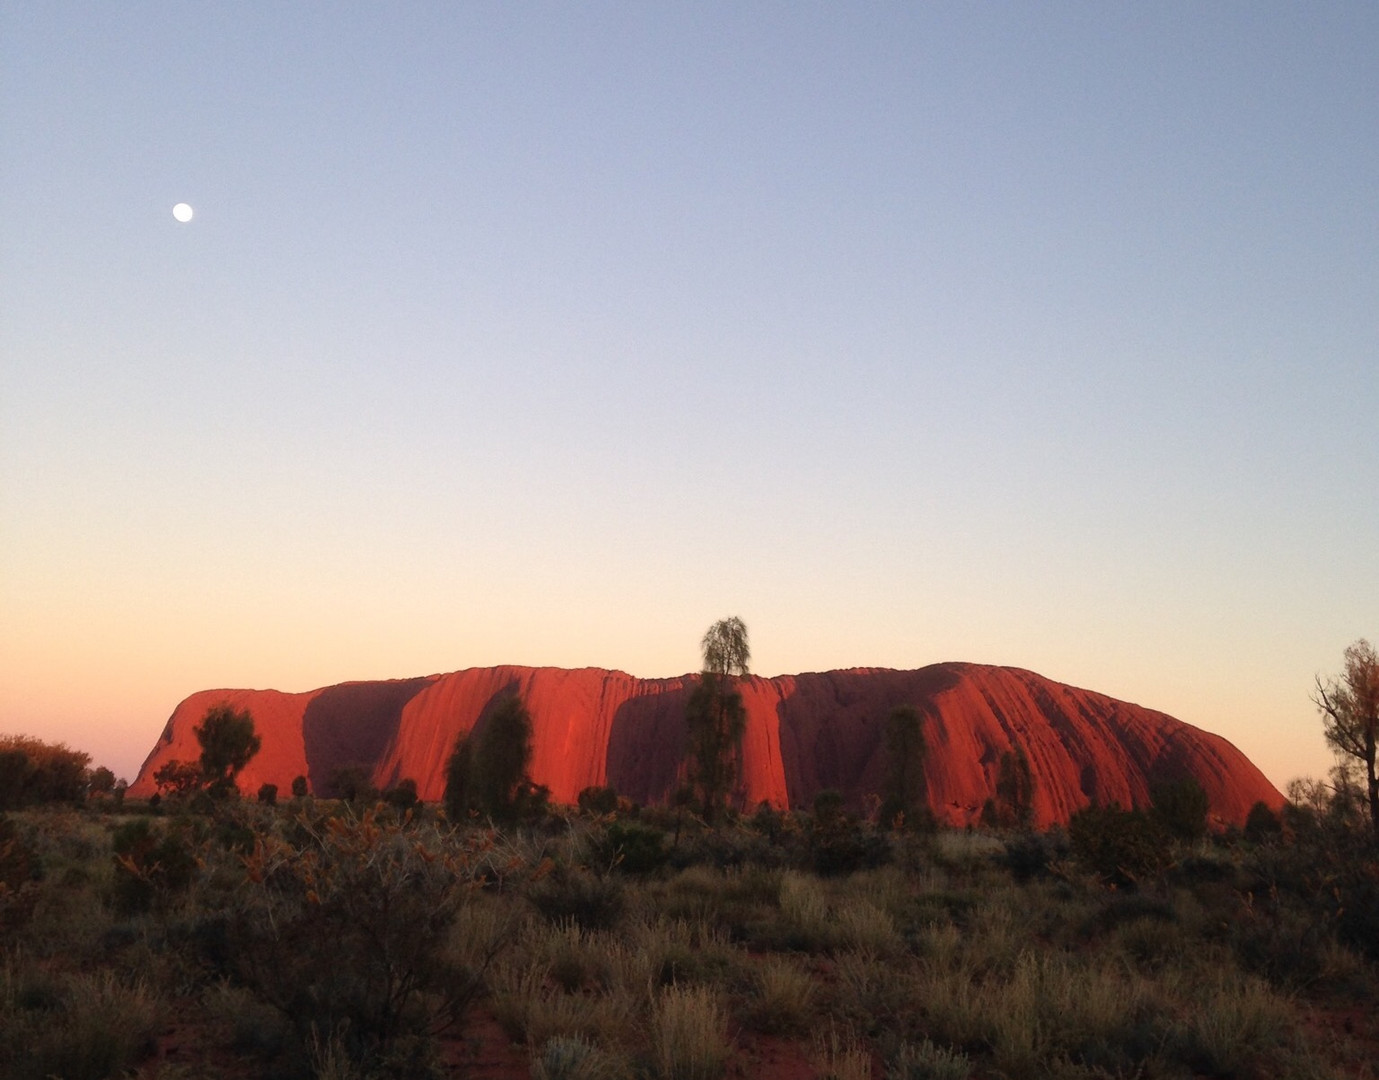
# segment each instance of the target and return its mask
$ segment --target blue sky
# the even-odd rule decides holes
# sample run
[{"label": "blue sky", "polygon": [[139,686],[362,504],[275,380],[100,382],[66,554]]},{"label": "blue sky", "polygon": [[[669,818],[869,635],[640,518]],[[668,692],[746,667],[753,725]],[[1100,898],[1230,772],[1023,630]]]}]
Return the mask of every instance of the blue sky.
[{"label": "blue sky", "polygon": [[[131,777],[178,699],[205,686],[313,686],[503,663],[610,666],[653,677],[693,670],[703,628],[729,613],[745,618],[760,674],[959,659],[1015,665],[1166,711],[1232,739],[1279,784],[1329,765],[1308,691],[1354,638],[1379,634],[1379,12],[1370,5],[215,5],[8,5],[0,29],[0,728],[66,739]],[[185,199],[197,216],[180,226],[170,208]]]}]

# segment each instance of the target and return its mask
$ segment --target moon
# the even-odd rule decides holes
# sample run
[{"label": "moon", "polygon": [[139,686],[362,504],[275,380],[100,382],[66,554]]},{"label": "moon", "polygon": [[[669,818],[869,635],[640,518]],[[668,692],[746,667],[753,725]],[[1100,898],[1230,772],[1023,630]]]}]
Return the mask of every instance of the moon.
[{"label": "moon", "polygon": [[174,206],[172,212],[176,220],[181,223],[186,223],[192,220],[194,212],[192,207],[184,201]]}]

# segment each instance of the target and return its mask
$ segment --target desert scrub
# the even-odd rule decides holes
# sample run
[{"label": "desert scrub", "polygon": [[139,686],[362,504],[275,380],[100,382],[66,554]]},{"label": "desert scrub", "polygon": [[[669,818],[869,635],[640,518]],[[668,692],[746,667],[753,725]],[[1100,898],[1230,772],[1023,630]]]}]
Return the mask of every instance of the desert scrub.
[{"label": "desert scrub", "polygon": [[621,1080],[631,1074],[626,1060],[578,1037],[554,1036],[535,1050],[532,1057],[531,1072],[532,1080]]},{"label": "desert scrub", "polygon": [[1233,977],[1227,974],[1199,989],[1180,1035],[1179,1055],[1197,1071],[1219,1076],[1252,1075],[1284,1075],[1284,1059],[1301,1057],[1293,1012],[1290,1006],[1261,980],[1251,977]]},{"label": "desert scrub", "polygon": [[818,986],[811,973],[798,962],[788,957],[768,956],[760,962],[753,974],[750,993],[743,1010],[745,1024],[756,1031],[779,1035],[801,1035],[808,1031],[814,1017],[815,1008],[819,995]]},{"label": "desert scrub", "polygon": [[100,1080],[135,1066],[150,1050],[160,1011],[157,1001],[141,982],[124,983],[111,972],[44,978],[18,972],[12,962],[0,970],[0,1044],[11,1057],[8,1065],[0,1064],[0,1076],[7,1080],[40,1080],[57,1075],[67,1080]]},{"label": "desert scrub", "polygon": [[817,1077],[821,1080],[871,1080],[871,1053],[851,1030],[840,1032],[836,1025],[830,1024],[829,1029],[817,1035],[813,1041],[811,1057]]},{"label": "desert scrub", "polygon": [[539,1047],[554,1038],[582,1039],[605,1047],[619,1046],[626,1041],[643,1006],[646,990],[644,984],[639,995],[617,986],[603,992],[567,992],[554,983],[548,966],[517,951],[496,964],[489,983],[491,991],[490,1005],[495,1018],[511,1040]]},{"label": "desert scrub", "polygon": [[780,889],[780,905],[779,928],[783,947],[814,953],[824,953],[831,947],[834,937],[834,930],[827,896],[820,879],[794,871],[783,874]]},{"label": "desert scrub", "polygon": [[691,982],[708,983],[726,983],[736,981],[744,971],[745,954],[730,943],[725,932],[706,922],[659,918],[638,926],[632,938],[648,958],[653,980],[660,985]]},{"label": "desert scrub", "polygon": [[875,1032],[892,1025],[911,1011],[915,983],[912,974],[912,965],[886,960],[867,950],[854,949],[841,952],[835,959],[830,1013],[849,1020],[864,1030]]},{"label": "desert scrub", "polygon": [[562,862],[553,865],[531,884],[527,892],[528,899],[542,916],[553,923],[573,922],[587,929],[608,929],[616,925],[623,916],[626,907],[625,886],[619,878],[595,873],[585,868]]},{"label": "desert scrub", "polygon": [[1011,1077],[1040,1077],[1072,1064],[1113,1072],[1130,1072],[1152,1056],[1167,1038],[1172,1025],[1172,1014],[1144,981],[1115,966],[1079,966],[1074,959],[1061,954],[1023,953],[1010,973],[990,972],[983,979],[962,968],[924,972],[914,997],[920,1014],[919,1031],[912,1032],[948,1045],[986,1048],[997,1070]]},{"label": "desert scrub", "polygon": [[301,816],[294,821],[295,843],[273,834],[259,837],[251,854],[242,858],[244,880],[235,909],[228,913],[228,938],[236,944],[228,958],[234,978],[290,1019],[300,1039],[308,1043],[337,1036],[355,1061],[372,1067],[385,1061],[398,1039],[429,1036],[457,1025],[479,987],[444,945],[476,888],[486,834],[455,838],[379,820],[370,810],[357,819],[347,815],[313,822]]},{"label": "desert scrub", "polygon": [[916,1044],[902,1043],[892,1058],[887,1064],[885,1080],[968,1080],[972,1073],[972,1061],[963,1053],[937,1045],[926,1039]]},{"label": "desert scrub", "polygon": [[715,1080],[722,1076],[731,1050],[726,1031],[726,1016],[715,992],[708,987],[672,985],[664,990],[653,1000],[650,1019],[651,1053],[657,1075],[664,1080]]}]

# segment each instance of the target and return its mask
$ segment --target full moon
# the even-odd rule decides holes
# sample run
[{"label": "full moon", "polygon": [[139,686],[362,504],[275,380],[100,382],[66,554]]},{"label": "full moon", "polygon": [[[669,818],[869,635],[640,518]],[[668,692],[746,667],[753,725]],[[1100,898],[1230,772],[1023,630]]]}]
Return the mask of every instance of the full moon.
[{"label": "full moon", "polygon": [[175,205],[172,211],[173,215],[178,222],[185,223],[189,222],[193,216],[193,208],[188,204],[183,202]]}]

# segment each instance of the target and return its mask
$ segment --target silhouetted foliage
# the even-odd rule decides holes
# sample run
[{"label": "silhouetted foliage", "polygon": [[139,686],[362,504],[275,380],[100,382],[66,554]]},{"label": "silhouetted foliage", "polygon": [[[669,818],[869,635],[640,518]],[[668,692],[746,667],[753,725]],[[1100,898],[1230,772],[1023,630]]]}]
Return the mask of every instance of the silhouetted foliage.
[{"label": "silhouetted foliage", "polygon": [[700,682],[691,694],[687,707],[687,727],[690,783],[705,821],[712,826],[721,816],[736,785],[740,769],[740,747],[746,724],[746,714],[742,699],[734,684],[736,677],[747,674],[750,655],[746,628],[740,618],[731,617],[712,624],[702,640],[703,668]]},{"label": "silhouetted foliage", "polygon": [[1339,678],[1324,682],[1318,676],[1313,699],[1322,717],[1325,736],[1347,772],[1354,770],[1360,774],[1359,782],[1363,783],[1372,834],[1379,841],[1379,772],[1376,768],[1376,749],[1379,744],[1379,655],[1368,641],[1360,639],[1345,650],[1345,670]]},{"label": "silhouetted foliage", "polygon": [[472,733],[458,736],[447,764],[445,789],[442,797],[446,815],[452,823],[458,823],[466,819],[473,808],[473,799],[471,793],[471,779],[473,759]]},{"label": "silhouetted foliage", "polygon": [[624,882],[612,876],[595,874],[584,868],[558,863],[528,889],[528,898],[542,916],[553,923],[572,922],[587,930],[606,930],[615,926],[624,912],[626,900]]},{"label": "silhouetted foliage", "polygon": [[294,798],[305,798],[309,792],[309,785],[306,776],[299,775],[292,780],[291,787],[291,793]]},{"label": "silhouetted foliage", "polygon": [[276,784],[268,783],[264,783],[260,787],[257,793],[257,801],[261,804],[271,806],[276,805],[277,800],[278,788]]},{"label": "silhouetted foliage", "polygon": [[448,843],[436,833],[420,833],[389,822],[369,808],[356,819],[338,817],[319,823],[303,818],[291,839],[268,835],[242,860],[246,878],[229,915],[228,938],[235,944],[225,957],[235,980],[287,1017],[307,1047],[332,1036],[361,1068],[354,1075],[418,1075],[414,1067],[400,1067],[394,1052],[407,1039],[422,1041],[457,1021],[482,986],[482,968],[506,939],[496,940],[477,970],[461,966],[443,944],[477,883],[480,853],[476,845]]},{"label": "silhouetted foliage", "polygon": [[1206,834],[1209,805],[1208,796],[1198,781],[1190,776],[1179,780],[1163,782],[1153,785],[1150,790],[1152,813],[1156,821],[1173,837],[1180,840],[1191,841],[1199,839]]},{"label": "silhouetted foliage", "polygon": [[668,856],[665,846],[665,834],[659,829],[636,822],[615,821],[609,825],[603,835],[594,844],[593,858],[599,866],[634,875],[653,873],[667,862]]},{"label": "silhouetted foliage", "polygon": [[999,761],[996,785],[995,808],[998,822],[1002,827],[1027,826],[1032,820],[1034,784],[1029,762],[1023,747],[1018,746],[1003,753]]},{"label": "silhouetted foliage", "polygon": [[201,746],[200,767],[210,793],[213,797],[225,797],[235,790],[235,777],[258,752],[262,741],[255,731],[253,720],[249,710],[236,710],[226,702],[208,709],[201,724],[193,729]]},{"label": "silhouetted foliage", "polygon": [[116,908],[124,915],[142,912],[188,889],[197,871],[197,862],[190,827],[183,822],[175,822],[158,829],[145,816],[128,822],[118,828],[112,838],[114,868],[113,895]]},{"label": "silhouetted foliage", "polygon": [[205,776],[198,764],[171,759],[158,768],[153,774],[153,780],[160,793],[183,799],[200,790]]},{"label": "silhouetted foliage", "polygon": [[549,799],[549,788],[532,783],[527,773],[531,757],[532,725],[530,715],[519,697],[512,695],[501,700],[478,729],[458,738],[447,766],[447,781],[444,799],[447,816],[453,821],[462,821],[472,813],[485,815],[496,822],[504,823],[539,816],[545,812]]},{"label": "silhouetted foliage", "polygon": [[1254,843],[1266,843],[1278,839],[1282,833],[1282,820],[1263,800],[1254,803],[1246,818],[1244,829],[1245,838]]},{"label": "silhouetted foliage", "polygon": [[327,796],[343,800],[356,805],[371,805],[379,800],[379,793],[372,781],[371,770],[363,765],[355,764],[340,767],[333,770],[327,780],[326,789]]},{"label": "silhouetted foliage", "polygon": [[87,794],[89,755],[69,748],[64,744],[50,744],[28,736],[0,735],[0,810],[54,802],[80,802]]},{"label": "silhouetted foliage", "polygon": [[589,786],[580,791],[577,797],[577,805],[582,812],[593,815],[606,815],[616,812],[618,808],[618,796],[616,790],[610,786]]},{"label": "silhouetted foliage", "polygon": [[103,795],[112,793],[116,785],[116,778],[112,770],[102,765],[91,772],[89,781],[88,790],[91,795]]},{"label": "silhouetted foliage", "polygon": [[1123,888],[1133,888],[1162,871],[1168,862],[1170,841],[1168,834],[1149,814],[1136,810],[1127,811],[1113,805],[1109,807],[1090,806],[1074,814],[1069,823],[1068,830],[1072,851],[1080,862],[1110,885]]},{"label": "silhouetted foliage", "polygon": [[496,820],[511,820],[516,814],[520,794],[529,803],[532,792],[518,792],[526,780],[531,757],[532,724],[529,713],[519,697],[512,695],[500,702],[489,717],[475,750],[472,771],[471,785],[478,807]]},{"label": "silhouetted foliage", "polygon": [[420,802],[416,781],[410,778],[403,778],[383,792],[383,801],[396,809],[404,812],[415,808]]},{"label": "silhouetted foliage", "polygon": [[884,834],[865,826],[846,812],[844,798],[837,790],[827,789],[816,794],[812,806],[812,823],[809,831],[808,854],[810,867],[821,876],[838,876],[881,865],[890,860],[890,848]]},{"label": "silhouetted foliage", "polygon": [[891,710],[886,722],[884,739],[886,771],[878,822],[884,827],[900,826],[911,829],[927,827],[933,823],[933,817],[927,802],[927,787],[924,769],[927,752],[927,746],[918,711],[913,705],[901,705]]}]

